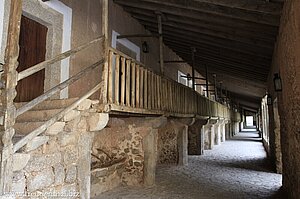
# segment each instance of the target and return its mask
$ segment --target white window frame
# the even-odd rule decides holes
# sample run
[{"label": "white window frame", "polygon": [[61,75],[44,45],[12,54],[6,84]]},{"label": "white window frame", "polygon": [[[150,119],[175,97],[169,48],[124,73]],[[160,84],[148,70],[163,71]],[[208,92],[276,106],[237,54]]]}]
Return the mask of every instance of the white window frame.
[{"label": "white window frame", "polygon": [[125,39],[117,39],[117,36],[121,35],[117,32],[113,30],[112,33],[112,48],[115,48],[116,50],[117,42],[118,42],[127,48],[136,53],[136,60],[140,62],[140,47],[135,44],[127,39],[123,38]]}]

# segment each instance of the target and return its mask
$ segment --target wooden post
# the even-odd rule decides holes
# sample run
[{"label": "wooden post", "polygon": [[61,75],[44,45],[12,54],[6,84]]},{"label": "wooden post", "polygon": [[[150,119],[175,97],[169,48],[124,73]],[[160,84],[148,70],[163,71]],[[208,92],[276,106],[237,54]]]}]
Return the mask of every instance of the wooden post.
[{"label": "wooden post", "polygon": [[147,109],[148,109],[149,105],[148,107],[148,86],[149,88],[148,79],[148,73],[146,69],[144,71],[144,108]]},{"label": "wooden post", "polygon": [[5,85],[1,95],[1,114],[2,118],[1,133],[2,144],[1,145],[1,162],[0,185],[0,195],[11,192],[12,180],[12,163],[13,147],[12,138],[14,135],[14,131],[13,127],[15,123],[16,113],[16,109],[14,105],[13,101],[16,95],[17,75],[16,67],[18,67],[19,47],[19,40],[20,28],[22,9],[22,0],[14,0],[10,2],[10,10],[7,42],[5,54],[5,63],[3,67],[4,72],[1,78],[1,82]]},{"label": "wooden post", "polygon": [[196,48],[193,47],[191,50],[192,50],[192,63],[193,61],[192,66],[192,89],[195,90],[195,58]]},{"label": "wooden post", "polygon": [[114,101],[118,106],[120,101],[119,100],[120,87],[119,89],[120,83],[120,55],[116,55],[116,59],[115,74],[115,97],[114,95],[115,99]]},{"label": "wooden post", "polygon": [[126,70],[126,61],[124,57],[121,57],[121,98],[120,102],[121,100],[121,105],[124,106],[125,104],[125,88],[126,82],[125,78]]},{"label": "wooden post", "polygon": [[209,94],[208,83],[208,70],[207,66],[205,66],[206,78],[206,92],[207,96],[205,97],[209,98]]},{"label": "wooden post", "polygon": [[130,89],[131,89],[130,85],[131,81],[131,60],[126,60],[126,90],[125,94],[126,100],[126,106],[130,106],[130,95],[131,97],[130,93],[131,95]]},{"label": "wooden post", "polygon": [[113,103],[113,62],[114,54],[111,50],[111,52],[109,52],[108,65],[108,91],[107,89],[108,95],[107,93],[108,97],[108,101],[110,104]]},{"label": "wooden post", "polygon": [[109,0],[102,0],[102,32],[104,36],[103,49],[104,54],[103,55],[106,60],[106,61],[103,67],[102,68],[102,76],[101,81],[103,86],[101,87],[100,92],[100,103],[105,104],[107,104],[107,97],[108,71],[108,54],[109,52],[108,48],[109,44],[108,35],[108,16],[109,4]]},{"label": "wooden post", "polygon": [[131,65],[131,106],[134,107],[135,107],[135,102],[136,86],[136,63],[132,62]]},{"label": "wooden post", "polygon": [[164,74],[164,63],[163,48],[163,37],[162,33],[163,35],[162,30],[162,17],[161,13],[159,13],[157,14],[158,26],[159,40],[159,44],[160,60],[160,71],[163,76]]},{"label": "wooden post", "polygon": [[144,90],[144,70],[141,66],[140,68],[140,108],[144,108],[144,92],[143,94]]},{"label": "wooden post", "polygon": [[139,108],[140,106],[140,66],[138,65],[136,65],[136,94],[135,92],[136,98],[136,107]]}]

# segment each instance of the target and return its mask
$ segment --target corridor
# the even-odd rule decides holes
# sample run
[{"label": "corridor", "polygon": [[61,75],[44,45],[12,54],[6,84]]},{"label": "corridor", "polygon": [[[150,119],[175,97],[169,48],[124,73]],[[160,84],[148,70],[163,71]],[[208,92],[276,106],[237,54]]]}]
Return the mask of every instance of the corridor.
[{"label": "corridor", "polygon": [[190,156],[188,166],[181,167],[175,166],[168,166],[158,167],[156,185],[151,188],[119,188],[102,194],[96,199],[141,199],[145,198],[149,199],[184,198],[189,199],[210,198],[218,198],[223,199],[230,198],[281,198],[279,192],[281,185],[281,175],[271,172],[266,157],[266,153],[258,136],[257,132],[245,131],[238,134],[232,139],[225,142],[210,151],[205,151],[205,155],[201,156]]}]

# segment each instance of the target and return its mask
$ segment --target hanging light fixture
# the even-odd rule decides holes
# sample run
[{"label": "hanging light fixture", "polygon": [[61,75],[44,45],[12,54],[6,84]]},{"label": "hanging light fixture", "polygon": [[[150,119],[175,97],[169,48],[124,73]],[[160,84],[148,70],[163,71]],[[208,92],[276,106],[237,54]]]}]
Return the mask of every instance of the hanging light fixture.
[{"label": "hanging light fixture", "polygon": [[274,88],[276,92],[278,92],[282,91],[282,84],[281,79],[278,73],[275,73],[274,76],[273,80],[274,84]]}]

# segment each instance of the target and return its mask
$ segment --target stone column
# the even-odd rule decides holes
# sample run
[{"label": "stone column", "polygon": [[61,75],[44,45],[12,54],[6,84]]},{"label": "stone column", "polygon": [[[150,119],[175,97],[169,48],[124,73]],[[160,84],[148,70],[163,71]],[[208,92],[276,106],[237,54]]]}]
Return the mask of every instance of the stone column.
[{"label": "stone column", "polygon": [[221,130],[222,135],[221,138],[221,142],[225,142],[227,139],[227,128],[226,127],[228,123],[228,120],[224,120],[222,125]]},{"label": "stone column", "polygon": [[178,165],[182,165],[183,166],[188,164],[188,126],[186,125],[184,125],[184,127],[180,129],[179,129],[177,141],[178,147]]},{"label": "stone column", "polygon": [[202,155],[204,152],[204,131],[203,126],[206,125],[208,120],[206,119],[195,119],[195,122],[191,125],[188,128],[188,154],[191,155]]},{"label": "stone column", "polygon": [[209,119],[207,123],[204,126],[204,133],[205,141],[204,139],[205,145],[205,149],[210,150],[213,148],[214,144],[215,135],[214,132],[215,127],[213,126],[217,123],[217,119]]},{"label": "stone column", "polygon": [[150,127],[152,128],[151,132],[147,134],[147,135],[144,139],[143,143],[144,147],[144,186],[153,186],[155,183],[155,176],[157,164],[157,149],[158,133],[158,129],[161,128],[167,124],[167,118],[165,117],[159,117],[157,118],[146,118],[141,126]]}]

